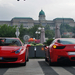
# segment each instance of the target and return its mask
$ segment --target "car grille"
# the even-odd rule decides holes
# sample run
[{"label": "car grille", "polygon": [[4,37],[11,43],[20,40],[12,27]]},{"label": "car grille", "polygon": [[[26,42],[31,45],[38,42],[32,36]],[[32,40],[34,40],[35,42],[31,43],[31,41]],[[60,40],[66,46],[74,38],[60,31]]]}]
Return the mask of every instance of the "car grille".
[{"label": "car grille", "polygon": [[75,57],[71,57],[71,60],[75,60]]},{"label": "car grille", "polygon": [[56,49],[64,49],[66,47],[64,46],[57,46]]},{"label": "car grille", "polygon": [[2,58],[4,59],[0,60],[0,62],[12,62],[17,61],[18,58]]},{"label": "car grille", "polygon": [[60,57],[60,58],[56,60],[59,62],[65,61],[64,62],[70,61],[70,59],[66,57]]}]

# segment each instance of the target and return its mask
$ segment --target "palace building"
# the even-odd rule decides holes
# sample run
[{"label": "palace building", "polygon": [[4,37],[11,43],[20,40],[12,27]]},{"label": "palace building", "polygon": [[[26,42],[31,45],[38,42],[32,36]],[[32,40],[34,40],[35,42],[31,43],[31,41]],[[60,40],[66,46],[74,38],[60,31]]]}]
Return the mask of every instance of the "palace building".
[{"label": "palace building", "polygon": [[52,20],[46,20],[46,16],[43,10],[42,9],[39,13],[39,17],[38,15],[39,19],[37,20],[32,19],[34,18],[28,17],[15,17],[10,20],[12,21],[0,21],[0,25],[7,24],[11,26],[16,25],[17,25],[19,28],[22,23],[23,25],[23,27],[28,28],[30,28],[34,26],[35,25],[42,25],[43,26],[50,25],[50,28],[53,29],[54,29],[57,24],[59,26],[63,23],[67,24],[73,27],[75,26],[75,23],[73,19],[71,18],[56,18]]}]

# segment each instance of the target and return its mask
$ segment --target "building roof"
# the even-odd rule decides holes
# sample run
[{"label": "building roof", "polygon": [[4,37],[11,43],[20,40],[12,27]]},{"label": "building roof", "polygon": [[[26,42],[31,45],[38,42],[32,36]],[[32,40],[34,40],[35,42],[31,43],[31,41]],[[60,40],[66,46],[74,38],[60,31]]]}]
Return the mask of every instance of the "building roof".
[{"label": "building roof", "polygon": [[15,17],[12,19],[33,19],[30,17]]},{"label": "building roof", "polygon": [[44,11],[42,9],[39,13],[39,15],[45,15]]},{"label": "building roof", "polygon": [[71,18],[56,18],[53,20],[74,20]]}]

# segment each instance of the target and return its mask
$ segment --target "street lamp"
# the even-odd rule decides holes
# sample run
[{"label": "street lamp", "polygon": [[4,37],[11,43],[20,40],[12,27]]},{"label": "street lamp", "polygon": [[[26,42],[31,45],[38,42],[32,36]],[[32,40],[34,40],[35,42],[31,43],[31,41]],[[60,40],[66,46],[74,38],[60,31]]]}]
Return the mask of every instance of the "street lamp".
[{"label": "street lamp", "polygon": [[38,27],[38,30],[41,30],[41,27]]},{"label": "street lamp", "polygon": [[38,31],[34,32],[37,34],[37,40],[38,38],[38,34],[40,34],[40,32]]},{"label": "street lamp", "polygon": [[39,27],[38,30],[42,30],[43,29],[44,31],[44,26],[43,28]]},{"label": "street lamp", "polygon": [[20,33],[18,27],[16,27],[16,32],[15,32],[17,39]]}]

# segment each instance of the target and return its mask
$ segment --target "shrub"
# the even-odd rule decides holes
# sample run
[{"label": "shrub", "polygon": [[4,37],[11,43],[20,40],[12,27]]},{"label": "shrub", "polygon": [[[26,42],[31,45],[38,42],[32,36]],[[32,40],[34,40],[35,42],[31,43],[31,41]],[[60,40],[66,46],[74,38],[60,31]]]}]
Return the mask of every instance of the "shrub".
[{"label": "shrub", "polygon": [[43,44],[39,43],[38,44],[34,43],[29,44],[32,46],[43,46]]},{"label": "shrub", "polygon": [[45,42],[43,43],[46,45],[50,45],[51,43],[54,39],[49,39]]},{"label": "shrub", "polygon": [[36,46],[43,46],[43,44],[39,43],[40,44],[36,44]]}]

